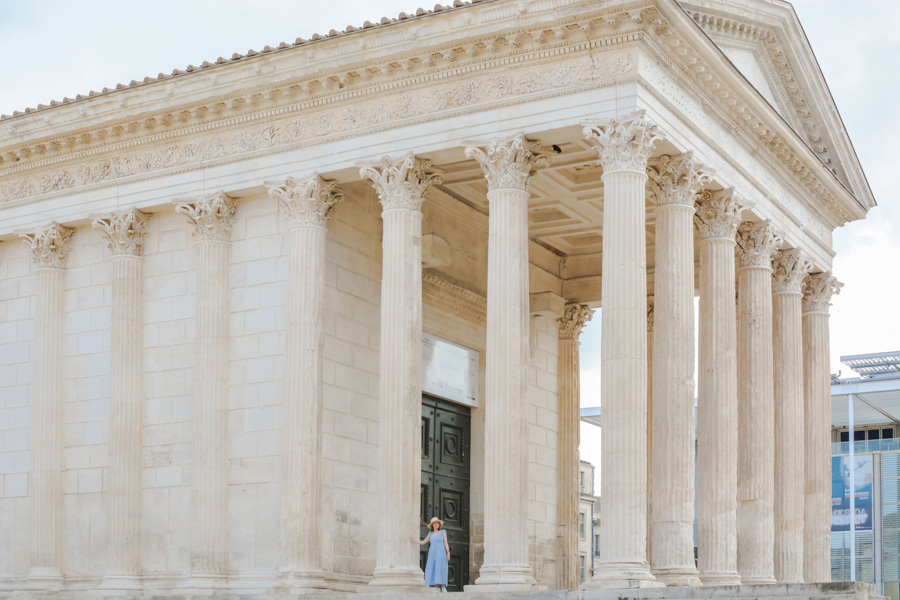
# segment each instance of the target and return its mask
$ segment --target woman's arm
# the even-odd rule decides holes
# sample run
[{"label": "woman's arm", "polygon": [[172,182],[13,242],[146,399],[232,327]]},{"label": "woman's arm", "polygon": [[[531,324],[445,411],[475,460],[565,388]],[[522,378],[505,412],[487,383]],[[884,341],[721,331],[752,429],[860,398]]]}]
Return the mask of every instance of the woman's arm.
[{"label": "woman's arm", "polygon": [[446,530],[444,531],[443,540],[445,549],[446,549],[447,555],[448,561],[450,557],[450,552],[448,540],[448,534]]},{"label": "woman's arm", "polygon": [[421,546],[428,542],[428,536],[426,536],[423,540],[419,541],[412,537],[408,539],[413,543]]}]

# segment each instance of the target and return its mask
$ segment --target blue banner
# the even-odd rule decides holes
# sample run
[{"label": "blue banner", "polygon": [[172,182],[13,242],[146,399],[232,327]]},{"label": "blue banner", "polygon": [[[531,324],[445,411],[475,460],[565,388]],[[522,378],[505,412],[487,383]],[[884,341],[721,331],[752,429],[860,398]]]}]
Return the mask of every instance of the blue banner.
[{"label": "blue banner", "polygon": [[[855,527],[856,531],[871,530],[873,521],[873,501],[872,497],[874,476],[873,466],[873,455],[869,454],[854,455],[855,472],[854,476],[855,486]],[[850,531],[850,456],[833,456],[832,461],[832,531]]]}]

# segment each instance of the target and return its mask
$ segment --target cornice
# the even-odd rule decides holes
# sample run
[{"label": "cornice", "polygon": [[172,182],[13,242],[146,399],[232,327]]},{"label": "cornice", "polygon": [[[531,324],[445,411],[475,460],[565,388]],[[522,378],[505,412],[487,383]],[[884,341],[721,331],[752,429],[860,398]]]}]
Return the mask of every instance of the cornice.
[{"label": "cornice", "polygon": [[427,304],[454,314],[474,323],[482,325],[486,323],[486,315],[487,305],[485,297],[453,283],[426,269],[423,273],[422,286],[423,302]]}]

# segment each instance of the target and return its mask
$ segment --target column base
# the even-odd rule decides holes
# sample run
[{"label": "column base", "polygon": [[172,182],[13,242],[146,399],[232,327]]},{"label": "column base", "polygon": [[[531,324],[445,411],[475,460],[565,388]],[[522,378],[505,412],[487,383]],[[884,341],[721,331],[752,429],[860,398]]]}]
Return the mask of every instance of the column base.
[{"label": "column base", "polygon": [[708,573],[699,575],[703,586],[707,587],[714,586],[732,586],[741,585],[742,581],[740,577],[737,573]]},{"label": "column base", "polygon": [[653,588],[664,588],[665,584],[654,579],[647,562],[626,562],[614,563],[602,563],[596,567],[594,577],[581,585],[582,589],[630,589]]},{"label": "column base", "polygon": [[778,583],[774,577],[764,577],[760,578],[750,577],[741,578],[740,583],[744,585],[768,585]]},{"label": "column base", "polygon": [[212,595],[217,592],[228,588],[228,584],[227,575],[220,573],[192,573],[188,579],[178,584],[176,587],[180,592],[189,593],[193,595]]},{"label": "column base", "polygon": [[290,594],[303,595],[314,593],[321,593],[329,588],[321,571],[296,571],[281,573],[276,587],[287,588]]},{"label": "column base", "polygon": [[97,589],[103,592],[109,592],[109,595],[138,595],[144,590],[140,575],[118,573],[106,573]]},{"label": "column base", "polygon": [[693,587],[702,585],[698,573],[695,569],[673,568],[668,569],[655,569],[651,571],[656,580],[666,586]]},{"label": "column base", "polygon": [[62,587],[64,582],[64,578],[60,570],[53,567],[32,567],[29,572],[26,582],[26,588],[30,590],[42,590],[50,592],[59,591]]},{"label": "column base", "polygon": [[423,571],[417,567],[383,568],[376,567],[368,586],[373,587],[405,587],[414,588],[419,591],[426,589]]},{"label": "column base", "polygon": [[465,586],[469,590],[486,592],[491,591],[502,592],[529,591],[534,589],[535,581],[529,564],[484,564],[481,568],[474,585]]}]

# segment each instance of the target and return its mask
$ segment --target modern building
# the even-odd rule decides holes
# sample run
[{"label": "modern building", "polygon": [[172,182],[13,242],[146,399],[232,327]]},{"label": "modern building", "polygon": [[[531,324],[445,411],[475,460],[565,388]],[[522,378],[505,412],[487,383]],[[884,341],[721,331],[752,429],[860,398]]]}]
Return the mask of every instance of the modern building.
[{"label": "modern building", "polygon": [[579,470],[579,505],[578,528],[578,571],[580,584],[590,579],[593,573],[593,558],[596,551],[599,533],[595,530],[595,520],[599,510],[599,498],[594,495],[594,479],[595,467],[589,462],[581,460]]},{"label": "modern building", "polygon": [[[831,568],[833,581],[856,580],[875,584],[879,592],[896,600],[900,597],[900,477],[900,352],[845,356],[840,359],[855,375],[836,374],[832,378],[832,507]],[[851,513],[849,504],[851,487],[855,488],[854,509]],[[855,528],[852,541],[850,531],[851,514],[855,515]]]},{"label": "modern building", "polygon": [[[802,505],[830,494],[825,460],[799,471],[797,456],[827,457],[828,355],[828,305],[839,284],[831,274],[834,228],[864,218],[875,201],[796,14],[781,0],[459,0],[416,11],[234,55],[76,95],[0,118],[0,595],[140,594],[158,596],[382,591],[395,597],[424,588],[420,551],[410,540],[438,515],[451,538],[450,587],[487,593],[578,588],[579,333],[602,304],[602,390],[587,390],[603,406],[602,518],[593,575],[581,585],[595,598],[622,588],[829,580],[829,512],[798,520]],[[694,353],[699,346],[697,560],[694,555]],[[697,294],[702,311],[696,340],[692,307]],[[784,588],[781,596],[810,596],[807,588]],[[835,587],[822,595],[855,595],[855,589]]]}]

